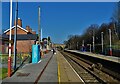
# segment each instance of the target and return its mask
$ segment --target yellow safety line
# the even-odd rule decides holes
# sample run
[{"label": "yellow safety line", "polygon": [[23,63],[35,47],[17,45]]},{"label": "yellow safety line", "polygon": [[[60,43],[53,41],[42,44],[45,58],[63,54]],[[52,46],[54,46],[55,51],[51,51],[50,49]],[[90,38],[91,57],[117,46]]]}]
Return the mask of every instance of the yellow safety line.
[{"label": "yellow safety line", "polygon": [[58,80],[59,84],[60,84],[60,66],[58,61]]}]

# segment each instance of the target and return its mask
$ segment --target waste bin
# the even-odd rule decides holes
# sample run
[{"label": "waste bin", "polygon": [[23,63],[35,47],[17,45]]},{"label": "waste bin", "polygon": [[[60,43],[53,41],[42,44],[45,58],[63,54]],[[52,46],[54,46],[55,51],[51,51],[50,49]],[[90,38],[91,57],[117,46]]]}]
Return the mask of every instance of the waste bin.
[{"label": "waste bin", "polygon": [[40,45],[32,45],[32,63],[38,63],[40,60]]}]

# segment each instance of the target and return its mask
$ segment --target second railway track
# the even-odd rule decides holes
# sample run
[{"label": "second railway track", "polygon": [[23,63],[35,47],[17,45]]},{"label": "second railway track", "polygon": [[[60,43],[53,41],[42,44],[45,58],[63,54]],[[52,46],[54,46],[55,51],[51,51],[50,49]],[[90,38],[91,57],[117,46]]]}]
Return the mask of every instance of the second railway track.
[{"label": "second railway track", "polygon": [[[62,53],[63,55],[68,61],[76,71],[79,75],[84,81],[86,83],[99,83],[103,84],[112,83],[117,83],[118,84],[119,82],[119,81],[105,73],[100,70],[100,67],[98,68],[94,68],[94,63],[92,66],[91,64],[93,63],[89,62],[90,63],[86,62],[86,60],[78,58],[78,57],[74,55],[67,52],[61,51],[61,55]],[[99,63],[98,66],[100,66],[100,65]]]}]

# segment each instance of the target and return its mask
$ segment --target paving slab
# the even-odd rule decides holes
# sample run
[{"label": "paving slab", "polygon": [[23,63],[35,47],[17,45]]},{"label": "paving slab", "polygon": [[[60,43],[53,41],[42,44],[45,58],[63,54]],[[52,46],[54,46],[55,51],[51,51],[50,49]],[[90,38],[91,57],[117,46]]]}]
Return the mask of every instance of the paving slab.
[{"label": "paving slab", "polygon": [[56,84],[54,83],[59,84],[57,83],[58,81],[57,68],[58,68],[57,65],[58,67],[57,62],[57,58],[55,57],[58,57],[54,54],[52,58],[46,68],[38,82],[41,83],[41,82],[46,83],[48,82],[52,84],[52,83]]},{"label": "paving slab", "polygon": [[2,82],[3,84],[6,83],[4,84],[11,82],[12,83],[13,82],[17,82],[18,83],[19,82],[24,83],[22,82],[26,83],[24,82],[29,83],[34,83],[41,72],[45,66],[52,55],[52,52],[47,53],[49,54],[45,54],[44,58],[41,58],[41,62],[40,63],[30,64],[25,65],[25,66],[17,71],[12,77],[8,77],[3,80]]}]

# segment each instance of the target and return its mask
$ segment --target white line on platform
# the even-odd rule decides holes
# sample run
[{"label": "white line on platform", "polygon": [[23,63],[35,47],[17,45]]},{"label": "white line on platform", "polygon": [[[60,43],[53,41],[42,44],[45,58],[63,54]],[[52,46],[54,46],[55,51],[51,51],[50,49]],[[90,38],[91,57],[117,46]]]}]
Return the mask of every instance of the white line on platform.
[{"label": "white line on platform", "polygon": [[37,63],[39,63],[43,60],[41,60]]},{"label": "white line on platform", "polygon": [[66,59],[67,58],[63,57],[72,69],[74,72],[84,84],[85,84],[84,80],[83,80],[73,68],[70,64]]}]

